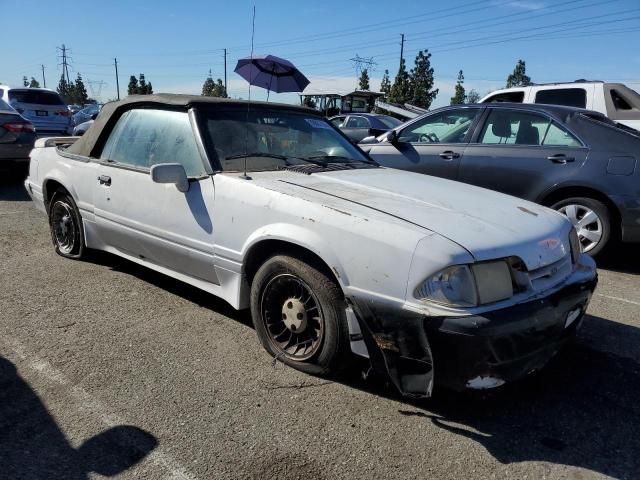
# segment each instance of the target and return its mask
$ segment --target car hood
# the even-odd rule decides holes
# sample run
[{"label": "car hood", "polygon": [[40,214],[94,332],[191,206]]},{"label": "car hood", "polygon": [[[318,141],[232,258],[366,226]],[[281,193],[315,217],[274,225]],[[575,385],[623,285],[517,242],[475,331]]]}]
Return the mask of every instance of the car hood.
[{"label": "car hood", "polygon": [[569,240],[570,222],[559,213],[531,202],[474,186],[435,177],[385,168],[371,168],[308,174],[278,171],[277,181],[271,174],[268,188],[291,194],[291,187],[296,189],[295,195],[317,202],[325,198],[335,206],[337,201],[342,210],[364,212],[374,220],[377,215],[388,215],[443,236],[463,247],[478,261],[483,261],[511,256],[519,256],[530,270],[556,262],[569,253]]}]

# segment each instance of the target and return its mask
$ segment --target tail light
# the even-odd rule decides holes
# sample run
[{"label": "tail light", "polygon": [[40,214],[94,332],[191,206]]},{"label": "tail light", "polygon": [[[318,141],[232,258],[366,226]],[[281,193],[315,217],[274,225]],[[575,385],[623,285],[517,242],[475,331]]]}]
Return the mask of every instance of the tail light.
[{"label": "tail light", "polygon": [[6,123],[1,126],[12,133],[35,133],[35,128],[31,123],[23,122],[15,122],[11,123]]},{"label": "tail light", "polygon": [[65,111],[60,111],[56,112],[56,114],[61,116],[68,117],[69,117],[73,114],[68,110],[63,110]]}]

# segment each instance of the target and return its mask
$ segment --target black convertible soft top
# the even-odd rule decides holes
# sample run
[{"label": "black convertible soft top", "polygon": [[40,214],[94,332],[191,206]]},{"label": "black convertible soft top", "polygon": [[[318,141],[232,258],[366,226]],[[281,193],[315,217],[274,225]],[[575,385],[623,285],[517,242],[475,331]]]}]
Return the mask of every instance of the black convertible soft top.
[{"label": "black convertible soft top", "polygon": [[[105,104],[89,130],[73,144],[67,148],[67,152],[87,157],[91,156],[99,141],[103,129],[120,116],[121,112],[138,106],[142,107],[175,108],[182,108],[186,109],[200,105],[209,106],[213,105],[246,108],[248,102],[244,100],[230,99],[193,95],[160,93],[149,95],[137,95],[129,96],[122,100]],[[309,108],[286,104],[251,101],[250,108],[255,109],[286,110],[302,112],[321,116],[321,113]]]}]

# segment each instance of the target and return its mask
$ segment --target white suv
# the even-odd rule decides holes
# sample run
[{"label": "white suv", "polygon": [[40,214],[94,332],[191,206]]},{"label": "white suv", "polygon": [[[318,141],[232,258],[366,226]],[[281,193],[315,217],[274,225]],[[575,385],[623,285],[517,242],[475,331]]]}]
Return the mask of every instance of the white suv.
[{"label": "white suv", "polygon": [[0,98],[10,105],[25,118],[34,125],[37,135],[66,135],[70,125],[71,119],[71,113],[61,97],[56,91],[48,89],[24,87],[14,88],[4,85],[0,85]]},{"label": "white suv", "polygon": [[479,103],[500,102],[550,104],[572,106],[597,111],[617,122],[640,131],[640,94],[623,84],[617,83],[607,83],[599,81],[579,81],[567,83],[541,84],[503,89],[492,92],[481,99]]}]

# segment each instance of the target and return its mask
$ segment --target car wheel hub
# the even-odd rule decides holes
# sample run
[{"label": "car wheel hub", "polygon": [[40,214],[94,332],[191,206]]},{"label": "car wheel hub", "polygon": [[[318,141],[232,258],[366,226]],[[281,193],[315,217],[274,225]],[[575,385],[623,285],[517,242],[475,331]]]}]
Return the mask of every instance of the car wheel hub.
[{"label": "car wheel hub", "polygon": [[70,206],[62,202],[56,202],[52,209],[52,224],[54,232],[54,237],[57,245],[60,251],[67,254],[72,252],[75,246],[76,238],[76,230]]},{"label": "car wheel hub", "polygon": [[576,229],[581,246],[583,252],[588,252],[596,247],[602,238],[603,232],[603,225],[601,220],[597,214],[591,209],[583,205],[575,204],[568,204],[558,210],[569,218]]},{"label": "car wheel hub", "polygon": [[265,286],[261,295],[261,319],[266,329],[270,342],[275,348],[277,356],[281,355],[297,361],[307,360],[317,353],[322,343],[324,331],[324,320],[317,297],[308,285],[295,275],[287,274],[281,274],[272,278]]},{"label": "car wheel hub", "polygon": [[297,298],[291,298],[284,302],[282,309],[282,314],[283,322],[290,331],[300,333],[307,329],[307,315],[303,302]]}]

